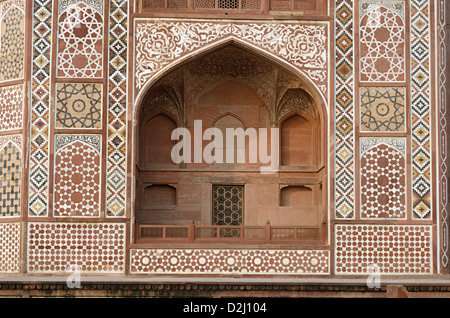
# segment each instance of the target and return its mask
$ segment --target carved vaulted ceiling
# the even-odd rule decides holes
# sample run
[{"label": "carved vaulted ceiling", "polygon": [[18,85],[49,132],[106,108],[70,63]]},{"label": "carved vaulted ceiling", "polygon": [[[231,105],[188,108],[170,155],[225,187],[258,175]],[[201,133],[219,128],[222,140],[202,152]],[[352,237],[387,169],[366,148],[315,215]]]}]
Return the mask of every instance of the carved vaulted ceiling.
[{"label": "carved vaulted ceiling", "polygon": [[227,79],[233,79],[252,88],[262,99],[269,112],[272,124],[276,124],[282,117],[291,112],[296,111],[306,114],[312,118],[317,118],[317,111],[314,105],[314,100],[308,92],[306,87],[302,80],[268,60],[238,47],[230,45],[192,61],[171,72],[156,82],[146,94],[141,112],[145,114],[152,114],[163,112],[171,114],[181,125],[185,125],[186,111],[189,107],[195,106],[199,97],[217,83]]}]

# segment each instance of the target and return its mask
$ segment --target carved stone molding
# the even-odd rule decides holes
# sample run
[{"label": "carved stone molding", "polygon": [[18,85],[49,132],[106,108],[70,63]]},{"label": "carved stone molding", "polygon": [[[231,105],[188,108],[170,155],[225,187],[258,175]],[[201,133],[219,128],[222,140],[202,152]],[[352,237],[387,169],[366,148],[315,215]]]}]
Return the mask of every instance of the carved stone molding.
[{"label": "carved stone molding", "polygon": [[210,44],[228,39],[247,43],[282,59],[310,76],[313,82],[319,81],[317,86],[326,88],[326,76],[328,67],[327,28],[326,24],[316,23],[266,23],[218,22],[195,21],[191,22],[138,19],[136,23],[134,70],[135,86],[135,98],[139,94],[149,80],[169,64]]}]

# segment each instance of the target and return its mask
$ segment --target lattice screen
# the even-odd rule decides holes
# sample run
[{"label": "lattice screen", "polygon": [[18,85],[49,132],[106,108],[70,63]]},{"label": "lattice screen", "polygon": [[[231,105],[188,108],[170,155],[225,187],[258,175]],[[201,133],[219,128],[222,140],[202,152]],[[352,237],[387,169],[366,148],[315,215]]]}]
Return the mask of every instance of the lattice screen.
[{"label": "lattice screen", "polygon": [[244,191],[243,186],[231,185],[217,185],[213,187],[213,225],[218,225],[235,226],[243,224],[243,193]]}]

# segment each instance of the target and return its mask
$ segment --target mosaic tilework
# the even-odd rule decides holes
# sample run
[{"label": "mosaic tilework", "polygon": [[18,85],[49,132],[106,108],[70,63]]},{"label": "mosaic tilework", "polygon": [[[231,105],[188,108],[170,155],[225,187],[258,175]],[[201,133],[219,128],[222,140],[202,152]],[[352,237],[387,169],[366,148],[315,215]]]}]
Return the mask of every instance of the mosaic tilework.
[{"label": "mosaic tilework", "polygon": [[360,138],[361,147],[360,174],[361,218],[405,218],[406,214],[406,160],[405,156],[406,138],[373,138]]},{"label": "mosaic tilework", "polygon": [[125,237],[126,233],[125,224],[121,223],[40,223],[30,222],[28,225],[28,272],[71,272],[76,269],[81,272],[104,273],[123,273],[125,269]]},{"label": "mosaic tilework", "polygon": [[94,8],[83,2],[75,3],[70,5],[66,2],[62,2],[59,7],[58,56],[58,77],[98,78],[102,77],[103,55],[103,0],[94,1]]},{"label": "mosaic tilework", "polygon": [[23,126],[23,112],[24,94],[24,90],[23,85],[14,85],[16,86],[0,87],[0,131],[5,131],[15,129],[21,129]]},{"label": "mosaic tilework", "polygon": [[446,116],[447,114],[447,102],[446,98],[448,93],[447,90],[448,81],[446,77],[447,67],[447,63],[446,58],[449,53],[446,44],[446,39],[448,35],[446,31],[446,0],[440,0],[438,10],[438,21],[439,29],[438,33],[439,43],[439,50],[440,54],[438,64],[439,62],[439,96],[438,100],[439,104],[439,135],[440,149],[439,154],[440,158],[439,165],[439,174],[440,206],[441,240],[441,256],[440,260],[443,267],[447,267],[449,260],[448,237],[449,233],[448,206],[448,184],[447,180],[448,170],[447,161],[448,141]]},{"label": "mosaic tilework", "polygon": [[25,8],[25,4],[23,0],[11,0],[0,3],[0,81],[19,79],[23,78],[25,49],[25,16],[24,12]]},{"label": "mosaic tilework", "polygon": [[405,27],[404,23],[405,15],[405,5],[404,1],[394,1],[366,0],[360,2],[360,77],[361,81],[383,81],[396,82],[405,80]]},{"label": "mosaic tilework", "polygon": [[321,250],[236,250],[232,249],[216,250],[211,250],[203,249],[199,250],[151,249],[131,249],[131,273],[157,273],[166,274],[170,273],[185,274],[314,274],[318,275],[329,274],[329,251]]},{"label": "mosaic tilework", "polygon": [[31,80],[31,84],[30,145],[29,174],[29,203],[28,212],[30,216],[48,216],[48,190],[49,168],[49,139],[48,141],[49,127],[50,91],[51,55],[51,44],[52,32],[51,28],[52,20],[52,0],[34,0],[33,5],[33,21],[32,64],[33,73]]},{"label": "mosaic tilework", "polygon": [[20,247],[21,227],[20,223],[0,223],[0,273],[18,273],[20,270]]},{"label": "mosaic tilework", "polygon": [[54,216],[58,217],[62,216],[67,217],[96,217],[100,216],[100,196],[101,174],[101,135],[55,135],[55,157],[54,208]]},{"label": "mosaic tilework", "polygon": [[282,23],[243,23],[235,22],[211,23],[206,21],[202,22],[188,22],[151,20],[136,21],[136,52],[135,63],[136,75],[135,80],[136,96],[152,76],[173,61],[206,45],[222,39],[233,37],[261,48],[265,51],[273,53],[308,74],[310,78],[317,80],[319,88],[326,84],[327,72],[327,28],[324,24]]},{"label": "mosaic tilework", "polygon": [[58,83],[56,87],[56,127],[61,128],[101,128],[102,110],[102,84],[64,83]]},{"label": "mosaic tilework", "polygon": [[127,96],[126,79],[127,81],[127,43],[128,33],[127,29],[128,25],[128,0],[110,0],[109,58],[109,83],[108,106],[108,129],[106,191],[106,216],[110,217],[125,216],[126,197],[127,155],[126,143],[127,139],[127,116],[126,112]]},{"label": "mosaic tilework", "polygon": [[22,169],[21,165],[22,159],[22,139],[21,135],[15,135],[11,136],[0,136],[0,218],[5,217],[19,217],[21,213],[21,187]]},{"label": "mosaic tilework", "polygon": [[411,275],[432,274],[432,226],[394,225],[335,225],[336,238],[335,255],[335,274],[366,274],[374,273],[369,269],[374,265],[378,266],[380,274],[385,275],[394,274]]},{"label": "mosaic tilework", "polygon": [[405,92],[404,88],[369,87],[368,87],[362,87],[360,90],[360,131],[402,132],[406,130],[405,121]]},{"label": "mosaic tilework", "polygon": [[353,0],[338,0],[336,3],[336,22],[335,26],[336,50],[336,71],[335,75],[336,81],[335,130],[335,213],[336,218],[354,218],[354,180],[355,176],[354,167],[354,94],[354,56],[353,33],[354,29],[353,20]]},{"label": "mosaic tilework", "polygon": [[412,162],[412,187],[413,197],[412,202],[414,219],[429,219],[432,217],[431,208],[432,203],[431,184],[431,107],[430,58],[430,13],[429,0],[413,0],[410,2],[411,8],[411,90],[411,98]]}]

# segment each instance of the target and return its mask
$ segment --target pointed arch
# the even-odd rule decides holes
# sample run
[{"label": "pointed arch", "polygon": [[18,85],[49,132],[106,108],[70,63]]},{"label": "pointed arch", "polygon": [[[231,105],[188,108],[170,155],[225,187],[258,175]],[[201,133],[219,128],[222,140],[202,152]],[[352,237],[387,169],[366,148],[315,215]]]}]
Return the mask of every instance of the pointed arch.
[{"label": "pointed arch", "polygon": [[306,84],[305,88],[310,95],[316,97],[319,108],[319,112],[323,118],[328,118],[327,99],[321,90],[307,74],[281,57],[269,52],[246,41],[233,36],[229,36],[210,44],[205,45],[197,49],[187,53],[172,61],[154,73],[137,92],[135,87],[133,101],[133,120],[136,120],[140,110],[140,105],[147,92],[157,81],[181,66],[208,54],[230,45],[234,45],[273,63],[277,66],[285,70],[299,78]]}]

